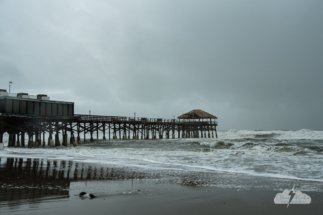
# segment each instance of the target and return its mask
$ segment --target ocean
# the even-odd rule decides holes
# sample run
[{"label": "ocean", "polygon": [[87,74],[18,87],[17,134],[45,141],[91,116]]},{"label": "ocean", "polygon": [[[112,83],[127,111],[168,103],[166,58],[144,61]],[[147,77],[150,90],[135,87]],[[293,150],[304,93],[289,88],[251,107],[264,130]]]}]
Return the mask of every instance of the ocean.
[{"label": "ocean", "polygon": [[[295,131],[270,131],[238,130],[218,131],[218,138],[211,139],[199,138],[177,139],[133,140],[104,140],[100,137],[92,142],[87,140],[76,147],[70,145],[66,147],[62,146],[54,148],[45,147],[33,148],[7,148],[0,151],[0,172],[6,165],[8,159],[17,158],[23,163],[36,161],[42,163],[44,168],[48,166],[53,167],[53,162],[57,162],[54,168],[67,171],[72,175],[82,166],[82,171],[85,176],[89,170],[97,169],[104,172],[99,176],[108,178],[109,169],[119,170],[124,175],[120,178],[132,178],[125,175],[135,172],[143,177],[187,185],[223,187],[221,188],[280,190],[296,184],[299,189],[311,191],[323,191],[323,131],[316,131],[303,129]],[[63,161],[69,164],[62,167],[58,161]],[[2,183],[2,187],[10,186]]]}]

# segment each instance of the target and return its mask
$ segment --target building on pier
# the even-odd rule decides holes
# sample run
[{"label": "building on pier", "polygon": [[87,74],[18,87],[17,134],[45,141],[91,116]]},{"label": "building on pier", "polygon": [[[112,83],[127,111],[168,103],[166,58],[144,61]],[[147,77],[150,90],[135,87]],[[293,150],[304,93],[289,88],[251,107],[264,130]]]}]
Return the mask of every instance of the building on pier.
[{"label": "building on pier", "polygon": [[74,103],[72,102],[52,101],[48,96],[43,94],[33,95],[28,95],[28,93],[21,93],[15,94],[11,93],[7,93],[6,90],[0,90],[0,115],[9,115],[32,116],[55,117],[74,117]]},{"label": "building on pier", "polygon": [[[199,131],[201,131],[201,133],[202,137],[206,137],[210,138],[212,136],[213,138],[213,133],[210,134],[210,130],[209,126],[214,124],[216,125],[218,124],[216,120],[217,119],[219,119],[217,117],[202,110],[198,109],[195,109],[191,111],[183,114],[182,115],[177,117],[178,119],[189,120],[193,120],[194,122],[198,121],[199,122],[209,122],[209,124],[203,125],[205,124],[201,124],[202,126],[198,129],[193,129],[192,133],[193,137],[200,137],[199,135]],[[215,128],[215,133],[217,138],[217,133]]]},{"label": "building on pier", "polygon": [[199,109],[194,109],[196,110],[193,110],[187,113],[180,115],[182,116],[176,117],[179,119],[218,119],[217,117],[204,111]]}]

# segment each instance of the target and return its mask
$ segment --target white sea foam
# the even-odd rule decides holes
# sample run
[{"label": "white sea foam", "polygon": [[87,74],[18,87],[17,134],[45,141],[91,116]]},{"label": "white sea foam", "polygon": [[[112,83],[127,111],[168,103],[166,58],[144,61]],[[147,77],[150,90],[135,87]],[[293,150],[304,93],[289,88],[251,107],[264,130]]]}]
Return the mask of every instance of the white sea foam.
[{"label": "white sea foam", "polygon": [[231,130],[223,132],[218,132],[219,139],[197,139],[193,138],[187,139],[164,139],[160,140],[96,141],[83,143],[78,147],[36,148],[6,148],[0,151],[0,157],[41,158],[52,159],[71,160],[92,163],[100,163],[105,165],[124,166],[131,166],[136,168],[149,169],[159,169],[199,171],[209,171],[235,173],[257,176],[303,180],[322,182],[323,174],[321,170],[323,162],[323,132],[303,129],[298,131],[263,131]]},{"label": "white sea foam", "polygon": [[248,138],[255,138],[256,135],[272,135],[272,138],[277,139],[323,139],[323,131],[318,131],[306,129],[303,129],[295,131],[283,131],[279,130],[265,131],[244,130],[236,130],[232,129],[228,131],[220,131],[218,132],[218,136],[222,139],[227,139]]}]

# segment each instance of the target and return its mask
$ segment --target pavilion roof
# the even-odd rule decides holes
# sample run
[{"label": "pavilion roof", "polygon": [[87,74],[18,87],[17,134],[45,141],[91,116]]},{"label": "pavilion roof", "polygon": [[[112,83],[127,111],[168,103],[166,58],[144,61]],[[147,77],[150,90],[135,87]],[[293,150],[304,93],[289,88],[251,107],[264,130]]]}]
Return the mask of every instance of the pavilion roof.
[{"label": "pavilion roof", "polygon": [[187,113],[183,114],[182,115],[177,117],[179,119],[217,119],[217,117],[204,111],[199,109],[194,109],[196,110],[193,110]]}]

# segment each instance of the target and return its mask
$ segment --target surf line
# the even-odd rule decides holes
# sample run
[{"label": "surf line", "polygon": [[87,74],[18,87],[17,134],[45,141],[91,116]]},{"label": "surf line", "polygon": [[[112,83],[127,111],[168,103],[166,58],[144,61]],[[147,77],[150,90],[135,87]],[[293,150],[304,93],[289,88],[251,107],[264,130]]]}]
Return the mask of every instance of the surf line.
[{"label": "surf line", "polygon": [[303,181],[322,182],[323,182],[323,180],[321,179],[315,179],[301,178],[292,176],[288,176],[272,174],[266,173],[268,174],[261,174],[253,172],[242,171],[230,170],[224,170],[211,167],[201,166],[194,166],[182,164],[177,164],[160,162],[147,159],[141,159],[147,162],[153,163],[164,164],[164,165],[181,166],[195,168],[210,170],[221,172],[233,173],[244,174],[260,177],[267,177],[283,179],[299,180]]}]

